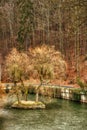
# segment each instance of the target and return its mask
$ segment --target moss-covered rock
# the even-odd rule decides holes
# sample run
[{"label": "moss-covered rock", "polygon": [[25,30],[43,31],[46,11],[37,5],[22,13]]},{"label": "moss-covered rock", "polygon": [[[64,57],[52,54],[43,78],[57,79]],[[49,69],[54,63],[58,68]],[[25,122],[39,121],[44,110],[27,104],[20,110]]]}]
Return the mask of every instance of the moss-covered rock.
[{"label": "moss-covered rock", "polygon": [[28,101],[21,100],[21,102],[19,103],[16,101],[12,106],[12,108],[27,109],[44,109],[46,107],[45,104],[42,103],[42,102]]}]

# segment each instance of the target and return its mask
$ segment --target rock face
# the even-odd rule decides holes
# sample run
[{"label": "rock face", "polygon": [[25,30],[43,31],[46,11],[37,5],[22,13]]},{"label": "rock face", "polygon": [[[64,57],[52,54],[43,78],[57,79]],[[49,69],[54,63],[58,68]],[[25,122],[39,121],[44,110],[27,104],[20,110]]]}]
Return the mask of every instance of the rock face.
[{"label": "rock face", "polygon": [[45,104],[44,104],[41,102],[30,101],[26,101],[22,100],[19,104],[17,101],[12,105],[12,108],[25,109],[42,109],[46,108]]}]

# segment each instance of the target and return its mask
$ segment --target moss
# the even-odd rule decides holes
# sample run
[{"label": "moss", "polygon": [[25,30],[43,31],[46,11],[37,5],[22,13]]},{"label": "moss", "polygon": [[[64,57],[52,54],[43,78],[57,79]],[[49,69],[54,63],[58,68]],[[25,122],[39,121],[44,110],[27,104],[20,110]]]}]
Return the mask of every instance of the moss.
[{"label": "moss", "polygon": [[75,94],[80,94],[81,93],[81,89],[77,88],[79,89],[72,89],[72,92]]},{"label": "moss", "polygon": [[80,101],[81,99],[81,89],[77,88],[73,89],[71,89],[72,97],[72,99],[76,101]]}]

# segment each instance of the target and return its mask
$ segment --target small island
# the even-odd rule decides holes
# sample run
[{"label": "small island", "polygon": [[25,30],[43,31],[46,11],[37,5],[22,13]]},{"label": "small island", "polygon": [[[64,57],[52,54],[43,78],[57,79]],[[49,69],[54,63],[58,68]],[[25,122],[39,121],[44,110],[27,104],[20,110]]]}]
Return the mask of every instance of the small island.
[{"label": "small island", "polygon": [[17,100],[14,104],[13,102],[13,105],[10,107],[14,108],[23,109],[42,109],[46,108],[45,104],[42,103],[42,102],[28,101],[21,100],[21,102],[19,104]]}]

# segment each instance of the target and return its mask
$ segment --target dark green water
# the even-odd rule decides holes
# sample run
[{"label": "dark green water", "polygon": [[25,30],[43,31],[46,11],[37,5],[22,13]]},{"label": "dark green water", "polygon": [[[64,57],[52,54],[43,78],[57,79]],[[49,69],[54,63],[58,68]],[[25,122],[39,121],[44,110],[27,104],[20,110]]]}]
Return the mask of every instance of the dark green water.
[{"label": "dark green water", "polygon": [[8,109],[2,110],[2,113],[0,117],[0,130],[87,130],[87,105],[85,104],[81,104],[73,102],[70,102],[66,100],[55,100],[57,99],[53,100],[52,104],[49,105],[47,109],[43,110],[24,110]]}]

